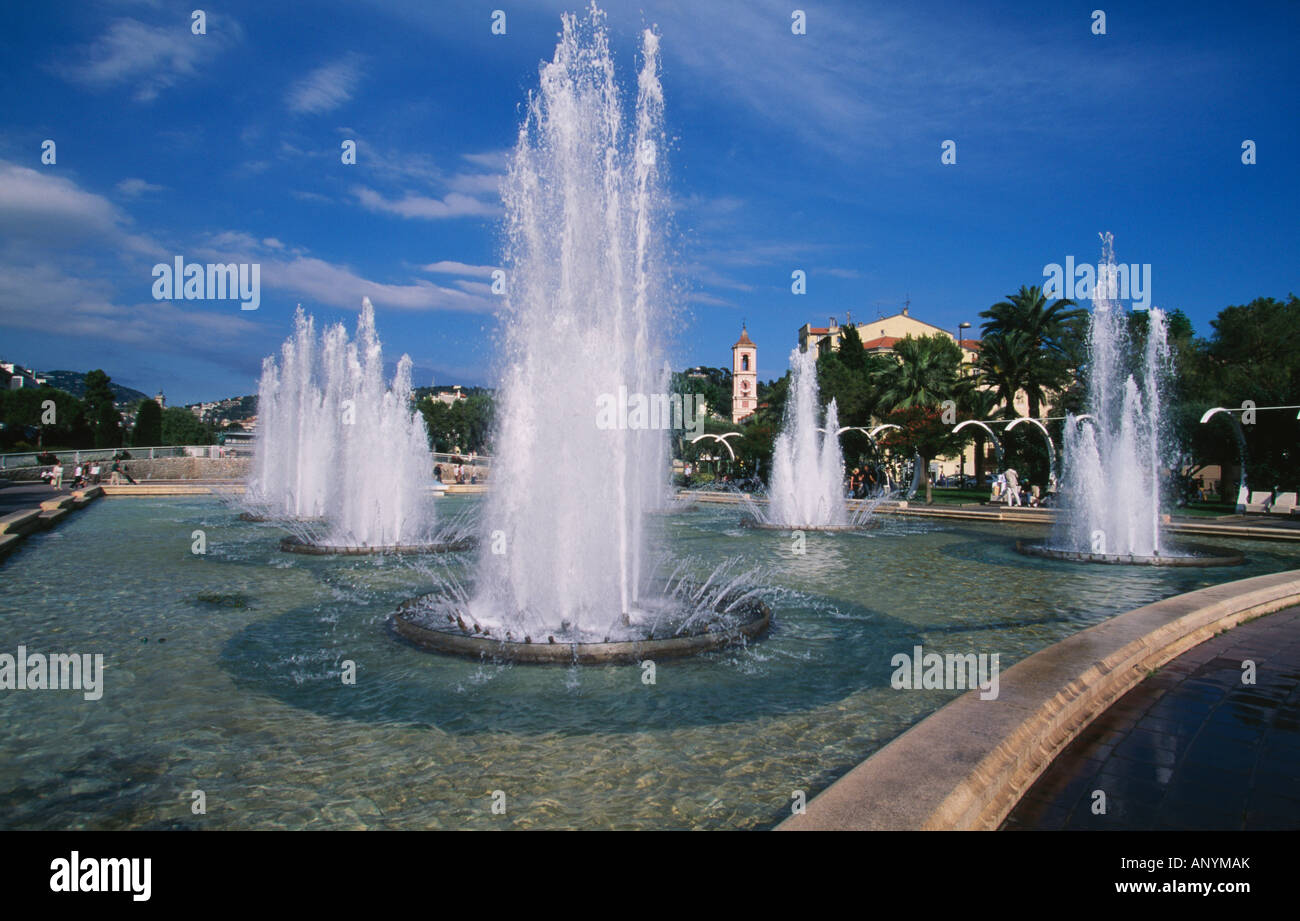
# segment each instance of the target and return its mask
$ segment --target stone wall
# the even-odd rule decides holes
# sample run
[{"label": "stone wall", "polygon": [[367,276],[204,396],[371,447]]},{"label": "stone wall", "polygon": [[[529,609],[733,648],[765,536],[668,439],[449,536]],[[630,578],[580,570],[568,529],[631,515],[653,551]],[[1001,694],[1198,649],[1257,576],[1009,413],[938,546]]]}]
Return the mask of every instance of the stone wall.
[{"label": "stone wall", "polygon": [[[251,459],[246,457],[208,458],[185,457],[129,459],[124,462],[136,482],[145,482],[149,480],[242,480],[250,473]],[[0,471],[0,476],[17,481],[36,481],[45,467],[26,467]],[[101,484],[109,484],[111,462],[101,463]],[[64,462],[64,483],[70,485],[74,463]]]}]

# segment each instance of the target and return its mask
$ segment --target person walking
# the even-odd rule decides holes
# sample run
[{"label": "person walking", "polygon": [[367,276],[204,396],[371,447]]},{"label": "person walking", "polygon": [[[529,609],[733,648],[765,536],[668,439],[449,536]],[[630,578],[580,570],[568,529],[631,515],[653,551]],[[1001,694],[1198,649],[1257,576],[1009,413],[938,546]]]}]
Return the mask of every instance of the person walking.
[{"label": "person walking", "polygon": [[50,484],[53,489],[58,490],[62,488],[63,468],[62,463],[56,460],[51,472],[52,474]]},{"label": "person walking", "polygon": [[1019,483],[1018,473],[1013,467],[1009,467],[1005,473],[1007,500],[1008,507],[1017,506],[1022,506]]}]

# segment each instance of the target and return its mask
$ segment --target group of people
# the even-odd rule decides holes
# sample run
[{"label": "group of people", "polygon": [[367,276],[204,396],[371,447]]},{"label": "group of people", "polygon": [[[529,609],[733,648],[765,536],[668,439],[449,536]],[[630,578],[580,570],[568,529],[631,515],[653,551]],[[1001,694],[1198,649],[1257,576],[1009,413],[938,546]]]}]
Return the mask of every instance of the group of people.
[{"label": "group of people", "polygon": [[[102,464],[96,461],[86,464],[76,463],[72,472],[71,489],[83,488],[89,485],[100,485],[102,475]],[[62,489],[65,473],[65,469],[60,460],[56,459],[50,469],[41,474],[41,478],[55,490]],[[124,480],[132,484],[136,483],[125,464],[118,459],[114,459],[109,470],[109,485],[120,485]]]},{"label": "group of people", "polygon": [[1038,485],[1021,484],[1019,475],[1014,467],[1009,467],[995,478],[990,499],[994,503],[1005,503],[1008,507],[1015,506],[1044,507],[1050,505],[1054,501],[1056,490],[1055,477],[1050,475],[1045,494]]},{"label": "group of people", "polygon": [[848,476],[848,492],[851,497],[857,499],[864,499],[875,495],[880,490],[880,482],[874,469],[869,466],[865,468],[854,468]]},{"label": "group of people", "polygon": [[450,473],[455,484],[462,485],[466,483],[474,484],[478,484],[478,474],[472,470],[472,468],[467,481],[465,466],[458,463],[453,467],[449,466],[446,471],[441,464],[435,464],[434,471],[435,478],[438,483],[444,483],[444,472]]}]

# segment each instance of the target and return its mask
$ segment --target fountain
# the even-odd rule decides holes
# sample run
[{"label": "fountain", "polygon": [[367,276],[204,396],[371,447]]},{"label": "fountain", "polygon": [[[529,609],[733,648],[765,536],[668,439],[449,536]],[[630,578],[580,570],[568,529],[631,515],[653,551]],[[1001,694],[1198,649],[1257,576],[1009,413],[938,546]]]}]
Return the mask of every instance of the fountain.
[{"label": "fountain", "polygon": [[[678,567],[664,580],[651,560],[645,510],[660,505],[667,477],[667,438],[635,410],[668,391],[659,337],[667,324],[662,238],[661,162],[665,148],[656,32],[644,30],[634,117],[627,125],[602,14],[594,5],[584,20],[566,14],[553,59],[540,67],[540,90],[530,96],[505,185],[507,290],[503,312],[493,486],[486,497],[482,520],[482,551],[472,588],[444,581],[436,591],[406,603],[391,622],[403,638],[442,651],[526,661],[623,661],[692,653],[752,637],[765,630],[770,614],[750,584],[753,574],[718,571],[698,585]],[[597,410],[612,399],[629,410],[611,425]]]},{"label": "fountain", "polygon": [[415,552],[461,549],[466,541],[435,539],[430,451],[422,418],[411,408],[411,361],[403,354],[390,386],[384,381],[382,347],[375,330],[374,307],[364,298],[353,342],[339,323],[317,337],[314,320],[298,308],[292,336],[283,344],[279,364],[272,356],[265,359],[259,389],[259,440],[246,502],[251,517],[279,521],[295,533],[282,541],[282,549],[294,552],[333,553]]},{"label": "fountain", "polygon": [[1067,416],[1064,427],[1062,505],[1051,540],[1044,544],[1019,542],[1017,548],[1026,553],[1071,561],[1153,565],[1216,565],[1242,562],[1240,554],[1167,544],[1161,535],[1161,469],[1167,469],[1162,390],[1172,368],[1164,312],[1154,307],[1149,311],[1145,346],[1138,355],[1133,347],[1128,313],[1114,300],[1116,272],[1111,233],[1104,233],[1088,335],[1088,413]]},{"label": "fountain", "polygon": [[869,516],[877,502],[862,503],[856,511],[850,512],[844,486],[844,463],[838,436],[838,409],[833,398],[825,411],[822,427],[818,427],[819,407],[815,351],[795,348],[790,355],[791,378],[781,429],[774,445],[771,480],[766,510],[747,496],[745,500],[746,513],[741,522],[745,527],[787,530],[793,529],[826,531],[857,530],[875,521]]}]

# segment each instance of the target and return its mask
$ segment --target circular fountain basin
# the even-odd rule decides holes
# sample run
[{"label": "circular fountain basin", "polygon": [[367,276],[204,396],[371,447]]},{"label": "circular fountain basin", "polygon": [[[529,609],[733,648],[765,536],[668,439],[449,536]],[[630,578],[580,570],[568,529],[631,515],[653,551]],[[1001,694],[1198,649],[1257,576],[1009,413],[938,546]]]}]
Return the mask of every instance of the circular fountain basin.
[{"label": "circular fountain basin", "polygon": [[1026,555],[1064,561],[1121,565],[1204,567],[1238,565],[1246,561],[1243,553],[1231,549],[1191,544],[1177,545],[1172,553],[1155,555],[1110,554],[1085,552],[1054,548],[1035,542],[1017,540],[1015,547],[1018,552]]},{"label": "circular fountain basin", "polygon": [[738,609],[743,619],[725,627],[685,635],[610,642],[566,642],[547,637],[537,642],[523,642],[467,632],[456,624],[434,627],[416,621],[412,614],[426,602],[437,597],[436,593],[419,596],[404,603],[389,618],[390,628],[405,640],[428,650],[475,658],[488,658],[528,664],[625,664],[691,656],[758,638],[769,628],[772,613],[767,604],[758,599],[749,599]]},{"label": "circular fountain basin", "polygon": [[294,536],[285,536],[280,542],[280,551],[302,554],[327,556],[333,555],[411,554],[457,552],[471,549],[477,545],[477,538],[470,537],[452,541],[405,545],[354,546],[331,545],[311,543]]},{"label": "circular fountain basin", "polygon": [[749,529],[790,532],[795,530],[821,532],[847,532],[867,530],[878,527],[880,523],[877,519],[871,518],[859,524],[843,525],[809,526],[796,526],[766,523],[761,521],[751,514],[744,514],[741,518],[739,523],[741,527]]}]

